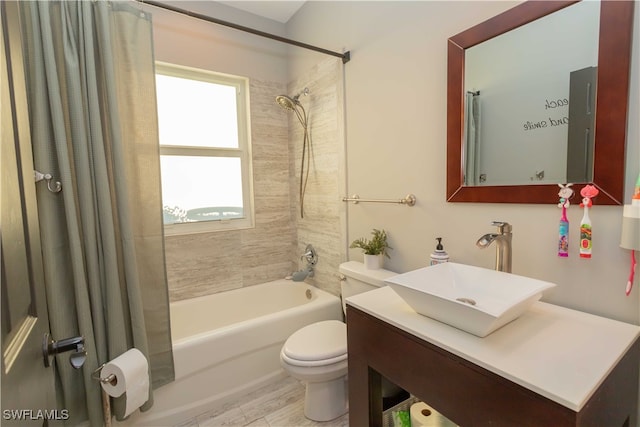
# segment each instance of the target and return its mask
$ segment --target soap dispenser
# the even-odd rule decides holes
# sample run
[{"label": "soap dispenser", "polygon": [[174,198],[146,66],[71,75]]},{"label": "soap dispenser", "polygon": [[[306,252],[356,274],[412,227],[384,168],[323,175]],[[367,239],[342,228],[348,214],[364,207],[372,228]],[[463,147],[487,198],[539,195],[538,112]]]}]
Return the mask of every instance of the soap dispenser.
[{"label": "soap dispenser", "polygon": [[438,264],[444,263],[449,261],[449,257],[448,253],[444,249],[442,243],[442,237],[435,238],[438,242],[435,250],[432,254],[431,252],[430,261],[431,266]]}]

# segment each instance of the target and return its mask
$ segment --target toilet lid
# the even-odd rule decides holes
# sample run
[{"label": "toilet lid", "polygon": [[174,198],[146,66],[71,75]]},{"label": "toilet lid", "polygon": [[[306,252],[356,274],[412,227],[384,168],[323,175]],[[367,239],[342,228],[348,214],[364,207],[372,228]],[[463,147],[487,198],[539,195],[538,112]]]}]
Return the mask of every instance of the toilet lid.
[{"label": "toilet lid", "polygon": [[330,359],[342,356],[346,356],[347,350],[347,341],[346,324],[340,321],[333,320],[323,321],[306,326],[297,331],[290,336],[285,343],[281,352],[289,358],[301,361],[314,361]]}]

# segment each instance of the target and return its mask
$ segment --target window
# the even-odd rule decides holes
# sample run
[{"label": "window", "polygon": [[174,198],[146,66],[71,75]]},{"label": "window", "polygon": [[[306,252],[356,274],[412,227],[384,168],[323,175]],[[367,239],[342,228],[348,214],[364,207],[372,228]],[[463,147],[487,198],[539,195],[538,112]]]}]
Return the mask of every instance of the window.
[{"label": "window", "polygon": [[156,63],[156,79],[162,182],[163,212],[166,235],[170,235],[232,229],[249,228],[253,226],[253,210],[248,108],[248,79],[163,63]]}]

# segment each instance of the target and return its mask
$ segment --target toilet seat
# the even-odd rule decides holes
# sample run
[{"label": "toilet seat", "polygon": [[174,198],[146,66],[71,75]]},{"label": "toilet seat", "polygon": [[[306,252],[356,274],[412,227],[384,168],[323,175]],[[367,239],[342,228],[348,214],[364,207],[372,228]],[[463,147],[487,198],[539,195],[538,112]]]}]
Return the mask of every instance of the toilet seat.
[{"label": "toilet seat", "polygon": [[312,361],[302,361],[290,358],[283,352],[281,355],[282,360],[288,364],[293,366],[304,367],[320,367],[327,366],[338,363],[347,359],[347,354],[342,355],[334,358]]},{"label": "toilet seat", "polygon": [[340,362],[347,359],[347,343],[346,324],[340,321],[334,320],[328,320],[315,323],[304,327],[297,331],[288,338],[283,347],[281,353],[281,357],[285,362],[295,366],[306,366],[310,367],[319,366],[324,366]]}]

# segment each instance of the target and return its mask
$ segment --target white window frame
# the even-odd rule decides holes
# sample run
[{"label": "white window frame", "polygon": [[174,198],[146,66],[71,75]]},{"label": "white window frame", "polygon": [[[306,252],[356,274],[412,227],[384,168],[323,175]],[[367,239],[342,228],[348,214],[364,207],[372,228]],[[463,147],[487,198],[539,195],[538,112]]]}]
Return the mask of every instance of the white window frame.
[{"label": "white window frame", "polygon": [[252,165],[249,99],[249,82],[247,78],[162,62],[156,62],[156,74],[183,78],[232,86],[236,87],[236,98],[238,129],[238,148],[195,147],[185,146],[160,145],[160,155],[227,157],[240,158],[241,166],[244,217],[228,219],[195,222],[168,224],[164,225],[165,236],[222,231],[254,228],[254,205]]}]

